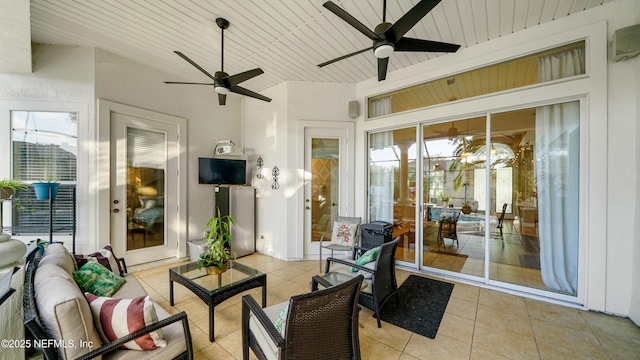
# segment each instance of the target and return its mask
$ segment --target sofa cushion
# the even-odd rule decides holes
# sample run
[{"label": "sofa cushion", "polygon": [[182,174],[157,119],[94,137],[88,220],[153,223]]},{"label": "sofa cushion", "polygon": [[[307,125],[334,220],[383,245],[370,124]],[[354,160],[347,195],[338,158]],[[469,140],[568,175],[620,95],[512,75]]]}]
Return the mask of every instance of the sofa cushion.
[{"label": "sofa cushion", "polygon": [[96,348],[101,346],[101,339],[94,325],[92,314],[87,301],[70,274],[61,267],[54,264],[45,264],[38,267],[34,281],[34,290],[37,307],[42,321],[55,340],[62,340],[66,343],[80,344],[81,343],[94,345],[85,347],[78,346],[58,347],[62,359],[74,359]]},{"label": "sofa cushion", "polygon": [[[110,342],[141,329],[158,321],[158,318],[152,301],[149,296],[143,296],[132,299],[118,299],[106,297],[101,297],[88,293],[84,293],[89,303],[93,317],[102,338],[106,342]],[[162,328],[129,342],[125,343],[123,347],[134,350],[149,350],[168,345],[163,338]]]},{"label": "sofa cushion", "polygon": [[67,273],[71,274],[77,269],[75,260],[73,257],[62,244],[58,243],[54,243],[47,246],[45,250],[44,255],[40,262],[40,266],[43,266],[47,264],[54,264],[64,269]]},{"label": "sofa cushion", "polygon": [[81,290],[100,296],[110,296],[117,291],[125,281],[125,279],[113,273],[107,268],[95,261],[89,261],[79,269],[73,273],[73,278],[79,286]]}]

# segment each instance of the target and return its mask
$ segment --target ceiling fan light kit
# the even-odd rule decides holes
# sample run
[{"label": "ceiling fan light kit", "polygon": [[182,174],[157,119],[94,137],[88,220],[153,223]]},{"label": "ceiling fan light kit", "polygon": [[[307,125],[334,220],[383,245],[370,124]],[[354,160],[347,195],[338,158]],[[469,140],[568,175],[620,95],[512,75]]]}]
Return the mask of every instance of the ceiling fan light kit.
[{"label": "ceiling fan light kit", "polygon": [[238,84],[264,73],[262,69],[258,68],[237,74],[231,76],[224,71],[224,30],[228,28],[230,24],[225,18],[217,18],[216,23],[221,30],[221,70],[216,72],[214,76],[212,75],[188,57],[179,51],[173,51],[178,55],[208,77],[213,80],[213,83],[174,82],[164,82],[167,84],[178,84],[205,85],[214,86],[214,90],[218,95],[219,105],[226,105],[226,96],[231,92],[268,102],[272,99],[242,87],[238,86]]},{"label": "ceiling fan light kit", "polygon": [[317,66],[322,67],[359,54],[371,49],[378,60],[378,81],[385,80],[388,64],[389,56],[395,51],[422,52],[456,52],[461,45],[411,38],[403,37],[410,29],[436,6],[440,3],[441,0],[422,0],[418,3],[393,24],[386,22],[386,0],[383,0],[382,22],[372,30],[343,9],[331,1],[324,2],[324,7],[374,42],[372,47],[357,51],[322,63]]}]

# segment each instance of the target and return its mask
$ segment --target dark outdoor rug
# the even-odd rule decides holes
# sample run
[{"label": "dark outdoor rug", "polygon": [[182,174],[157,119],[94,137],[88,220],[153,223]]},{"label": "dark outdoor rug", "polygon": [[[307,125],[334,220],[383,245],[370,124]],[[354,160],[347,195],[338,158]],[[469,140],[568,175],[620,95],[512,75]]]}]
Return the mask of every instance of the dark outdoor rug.
[{"label": "dark outdoor rug", "polygon": [[414,275],[412,275],[398,288],[398,294],[400,301],[399,305],[394,297],[390,298],[382,309],[380,315],[382,320],[432,339],[434,339],[442,319],[454,286],[453,284]]}]

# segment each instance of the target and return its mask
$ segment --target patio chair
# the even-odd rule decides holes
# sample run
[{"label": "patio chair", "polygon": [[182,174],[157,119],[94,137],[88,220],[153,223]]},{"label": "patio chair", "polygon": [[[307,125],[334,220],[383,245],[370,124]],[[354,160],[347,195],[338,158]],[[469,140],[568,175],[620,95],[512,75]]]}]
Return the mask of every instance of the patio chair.
[{"label": "patio chair", "polygon": [[[353,261],[331,258],[327,258],[326,273],[322,276],[314,276],[312,283],[312,291],[316,289],[318,284],[325,286],[333,286],[352,278],[357,275],[364,275],[365,281],[365,285],[360,292],[359,303],[364,306],[374,311],[376,315],[378,327],[381,327],[380,311],[387,301],[394,295],[399,303],[397,291],[398,288],[395,273],[395,256],[397,247],[400,240],[400,235],[392,241],[381,245],[376,260],[364,265],[358,265]],[[351,268],[358,269],[358,272],[351,272]],[[331,268],[332,263],[340,264]]]},{"label": "patio chair", "polygon": [[[249,359],[249,348],[253,351],[258,359],[360,359],[360,351],[358,330],[359,308],[357,301],[364,276],[358,276],[342,284],[322,290],[291,297],[289,301],[262,309],[251,295],[245,295],[242,299],[242,330],[243,360]],[[276,326],[279,322],[281,326],[280,331]]]},{"label": "patio chair", "polygon": [[499,231],[502,244],[503,248],[504,246],[503,228],[503,224],[506,210],[508,205],[506,204],[508,203],[504,203],[502,209],[501,214],[500,214],[498,219],[498,223],[496,227]]},{"label": "patio chair", "polygon": [[[360,229],[361,217],[353,217],[337,216],[335,221],[333,223],[333,228],[329,231],[325,232],[320,239],[319,244],[319,264],[320,272],[322,272],[322,252],[323,248],[331,250],[331,257],[334,257],[334,251],[347,251],[351,252],[351,259],[355,259],[355,247],[359,245],[360,235]],[[330,241],[325,241],[326,236],[331,236]]]}]

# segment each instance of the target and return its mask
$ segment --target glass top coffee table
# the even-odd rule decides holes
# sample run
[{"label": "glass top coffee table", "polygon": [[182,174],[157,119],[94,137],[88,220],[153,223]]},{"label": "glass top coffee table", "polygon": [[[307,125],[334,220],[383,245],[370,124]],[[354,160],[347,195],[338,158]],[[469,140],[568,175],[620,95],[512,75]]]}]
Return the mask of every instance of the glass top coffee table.
[{"label": "glass top coffee table", "polygon": [[231,261],[228,270],[218,275],[211,275],[207,274],[205,269],[198,270],[198,266],[195,262],[169,269],[170,281],[170,305],[174,306],[174,295],[173,286],[174,281],[184,286],[205,302],[209,307],[209,341],[214,342],[214,307],[226,300],[240,293],[253,288],[262,286],[262,307],[266,307],[266,274],[235,261]]}]

